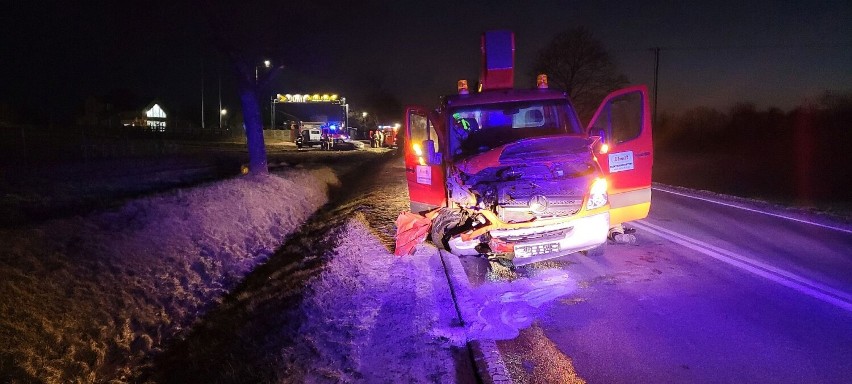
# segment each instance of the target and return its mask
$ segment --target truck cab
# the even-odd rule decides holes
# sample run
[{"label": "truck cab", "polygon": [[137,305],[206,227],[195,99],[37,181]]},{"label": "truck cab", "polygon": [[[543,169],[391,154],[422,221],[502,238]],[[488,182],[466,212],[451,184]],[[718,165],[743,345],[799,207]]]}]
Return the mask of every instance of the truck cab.
[{"label": "truck cab", "polygon": [[[404,156],[412,212],[432,213],[431,239],[436,245],[459,255],[484,255],[521,265],[582,251],[599,250],[606,242],[611,230],[626,222],[646,217],[650,206],[652,154],[651,129],[647,90],[644,86],[635,86],[614,92],[605,98],[588,126],[582,126],[566,93],[548,88],[546,78],[540,75],[536,88],[515,90],[503,74],[484,68],[480,92],[470,92],[465,80],[459,81],[459,94],[444,97],[439,108],[432,110],[417,106],[406,107]],[[483,52],[489,50],[483,37]],[[499,81],[488,82],[488,75]]]},{"label": "truck cab", "polygon": [[323,134],[322,130],[323,122],[302,122],[299,127],[296,139],[297,148],[308,147],[321,144]]},{"label": "truck cab", "polygon": [[303,122],[297,135],[296,140],[296,144],[298,148],[311,147],[318,144],[322,150],[332,150],[338,142],[343,142],[349,138],[345,131],[335,123],[330,124],[325,122]]}]

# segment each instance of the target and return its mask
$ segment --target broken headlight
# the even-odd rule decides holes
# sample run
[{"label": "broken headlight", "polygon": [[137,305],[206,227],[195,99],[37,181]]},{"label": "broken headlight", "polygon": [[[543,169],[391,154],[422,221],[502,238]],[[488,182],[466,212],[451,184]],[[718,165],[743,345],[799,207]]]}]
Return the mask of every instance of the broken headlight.
[{"label": "broken headlight", "polygon": [[607,192],[608,186],[607,179],[602,178],[595,179],[590,188],[589,198],[585,209],[590,210],[599,208],[607,204],[608,198]]}]

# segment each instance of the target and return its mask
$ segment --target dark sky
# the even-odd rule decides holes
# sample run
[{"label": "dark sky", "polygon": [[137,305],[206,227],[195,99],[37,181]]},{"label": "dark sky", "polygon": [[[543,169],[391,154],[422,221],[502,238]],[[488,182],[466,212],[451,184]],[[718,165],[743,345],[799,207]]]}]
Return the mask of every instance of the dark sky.
[{"label": "dark sky", "polygon": [[[216,7],[223,20],[212,23],[226,36],[257,55],[259,62],[267,56],[288,66],[265,93],[335,92],[345,96],[356,109],[366,94],[383,88],[405,103],[436,104],[438,95],[454,92],[456,79],[467,78],[474,84],[478,72],[480,34],[487,29],[512,29],[516,35],[516,85],[527,81],[533,55],[560,31],[584,24],[605,44],[630,82],[652,85],[654,60],[650,47],[661,47],[659,109],[676,110],[701,104],[724,109],[738,100],[789,108],[825,90],[852,91],[852,1],[507,1],[273,1],[244,1],[247,5]],[[77,112],[86,96],[105,94],[114,89],[128,89],[146,102],[156,96],[187,114],[200,114],[202,78],[205,83],[205,107],[216,113],[218,69],[222,62],[211,42],[203,14],[211,2],[149,1],[44,2],[0,0],[2,56],[0,60],[0,101],[61,119]],[[229,67],[222,70],[224,104],[237,106]]]}]

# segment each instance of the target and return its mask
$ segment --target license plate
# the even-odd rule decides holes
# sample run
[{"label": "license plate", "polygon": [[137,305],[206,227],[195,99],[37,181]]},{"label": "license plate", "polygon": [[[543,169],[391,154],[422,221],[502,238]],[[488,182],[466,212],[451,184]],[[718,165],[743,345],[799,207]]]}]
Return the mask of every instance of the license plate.
[{"label": "license plate", "polygon": [[515,246],[514,250],[516,258],[524,258],[547,254],[554,253],[559,251],[559,245],[558,241],[553,243],[549,243],[527,246]]}]

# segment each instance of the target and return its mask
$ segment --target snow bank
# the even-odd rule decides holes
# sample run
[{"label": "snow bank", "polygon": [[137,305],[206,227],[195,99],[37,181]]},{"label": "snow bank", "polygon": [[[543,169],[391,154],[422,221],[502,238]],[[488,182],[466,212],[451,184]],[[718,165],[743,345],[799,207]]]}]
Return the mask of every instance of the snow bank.
[{"label": "snow bank", "polygon": [[317,170],[293,170],[282,176],[243,177],[196,188],[176,191],[132,201],[113,211],[48,222],[33,228],[0,231],[0,299],[0,371],[22,379],[51,382],[129,380],[140,369],[145,358],[161,349],[165,342],[179,335],[204,313],[211,308],[251,270],[261,263],[318,208],[327,202],[327,187],[338,183],[333,171],[326,168]]},{"label": "snow bank", "polygon": [[298,333],[300,338],[292,349],[283,350],[284,361],[295,361],[294,365],[303,368],[304,382],[315,383],[354,382],[455,383],[455,372],[451,339],[446,334],[451,328],[462,329],[453,324],[456,314],[439,254],[432,247],[420,247],[414,255],[398,258],[372,232],[362,213],[358,213],[346,225],[333,257],[321,275],[310,282],[301,310],[306,317]]}]

